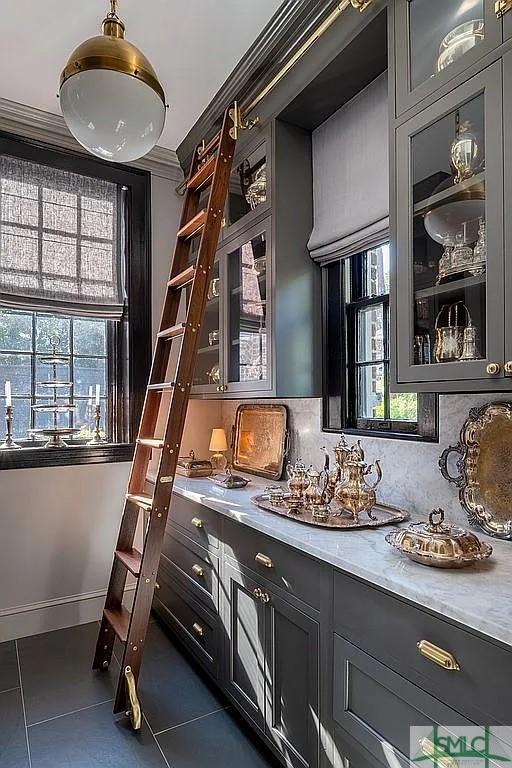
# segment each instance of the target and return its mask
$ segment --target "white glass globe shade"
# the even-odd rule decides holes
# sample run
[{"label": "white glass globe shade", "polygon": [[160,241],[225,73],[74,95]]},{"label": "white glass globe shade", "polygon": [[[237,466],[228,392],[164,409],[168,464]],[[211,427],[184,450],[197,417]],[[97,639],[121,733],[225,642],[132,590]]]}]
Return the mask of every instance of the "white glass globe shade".
[{"label": "white glass globe shade", "polygon": [[485,199],[468,199],[449,202],[432,210],[425,214],[424,221],[425,228],[432,239],[441,244],[455,243],[457,234],[465,235],[465,243],[471,243],[477,241],[480,217],[485,215]]},{"label": "white glass globe shade", "polygon": [[60,94],[61,109],[68,128],[79,143],[96,156],[110,161],[121,162],[133,161],[147,154],[156,144],[163,130],[165,119],[165,105],[155,90],[139,79],[123,73],[104,69],[92,69],[75,74],[66,80],[61,87]]}]

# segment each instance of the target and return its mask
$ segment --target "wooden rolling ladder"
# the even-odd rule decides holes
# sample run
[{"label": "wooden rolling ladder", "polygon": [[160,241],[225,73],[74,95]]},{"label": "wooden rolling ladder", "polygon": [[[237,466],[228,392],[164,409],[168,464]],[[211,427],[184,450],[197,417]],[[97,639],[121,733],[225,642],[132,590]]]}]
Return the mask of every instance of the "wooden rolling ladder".
[{"label": "wooden rolling ladder", "polygon": [[[123,655],[113,713],[128,712],[135,730],[140,728],[142,716],[137,693],[137,685],[167,518],[194,370],[199,334],[203,318],[228,188],[237,133],[239,112],[236,104],[226,111],[221,130],[207,145],[203,143],[195,153],[187,183],[187,189],[152,364],[113,564],[93,665],[94,669],[107,668],[110,664],[116,635],[124,646]],[[136,577],[137,583],[132,611],[128,612],[122,603],[128,571]],[[152,496],[147,493],[147,472],[153,449],[161,452]],[[155,436],[163,394],[167,390],[171,394],[163,437]],[[171,351],[171,341],[181,341],[175,377],[172,382],[165,382]],[[138,552],[133,546],[141,509],[145,516],[143,552]],[[177,323],[182,291],[187,286],[191,286],[185,322]],[[190,243],[196,236],[201,238],[196,263],[189,266]],[[198,211],[201,193],[210,186],[208,206]]]}]

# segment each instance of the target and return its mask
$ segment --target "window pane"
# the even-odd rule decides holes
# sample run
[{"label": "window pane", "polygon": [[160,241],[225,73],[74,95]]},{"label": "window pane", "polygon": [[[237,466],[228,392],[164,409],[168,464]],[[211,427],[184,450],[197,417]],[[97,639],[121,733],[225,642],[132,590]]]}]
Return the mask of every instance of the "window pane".
[{"label": "window pane", "polygon": [[29,313],[13,312],[6,310],[0,310],[0,349],[7,351],[31,351],[32,341],[32,315]]},{"label": "window pane", "polygon": [[22,395],[30,395],[31,391],[31,359],[30,355],[0,354],[0,396],[4,399],[5,385],[5,381],[9,380],[11,384],[12,393]]},{"label": "window pane", "polygon": [[[95,413],[94,404],[89,405],[89,399],[77,399],[75,402],[75,418],[74,422],[76,427],[80,428],[80,432],[76,435],[76,439],[91,439],[94,434],[95,422],[94,415]],[[106,402],[104,398],[101,398],[100,405],[101,410],[100,417],[100,431],[103,437],[105,436],[105,424]]]},{"label": "window pane", "polygon": [[359,367],[358,373],[357,414],[358,418],[379,419],[384,419],[385,415],[384,410],[384,366],[381,364]]},{"label": "window pane", "polygon": [[[54,413],[46,411],[35,411],[35,428],[45,428],[52,427],[54,423]],[[57,427],[69,427],[71,422],[71,414],[68,412],[60,412],[56,414],[57,418]],[[50,398],[37,398],[37,405],[46,405],[52,402]],[[69,400],[66,398],[59,398],[58,401],[67,404]]]},{"label": "window pane", "polygon": [[392,393],[390,396],[390,417],[392,420],[413,422],[417,422],[418,418],[418,405],[417,401],[418,397],[416,393]]},{"label": "window pane", "polygon": [[357,340],[357,358],[358,362],[368,362],[376,360],[382,360],[384,357],[383,304],[367,307],[358,311],[357,316],[358,339]]},{"label": "window pane", "polygon": [[106,355],[106,321],[76,319],[73,323],[73,346],[75,354],[86,355]]},{"label": "window pane", "polygon": [[106,362],[104,359],[90,358],[75,358],[74,363],[74,375],[75,395],[90,396],[95,397],[96,385],[100,383],[100,391],[103,396],[106,390]]},{"label": "window pane", "polygon": [[60,353],[68,353],[70,350],[70,319],[65,317],[42,314],[36,314],[36,351],[42,353],[50,353],[53,351],[52,342],[57,342],[56,351]]},{"label": "window pane", "polygon": [[14,439],[26,439],[30,437],[29,432],[31,424],[31,401],[28,399],[23,399],[13,398],[13,433]]},{"label": "window pane", "polygon": [[390,260],[389,243],[368,251],[364,255],[364,268],[365,284],[364,288],[366,297],[385,295],[389,293],[390,287]]}]

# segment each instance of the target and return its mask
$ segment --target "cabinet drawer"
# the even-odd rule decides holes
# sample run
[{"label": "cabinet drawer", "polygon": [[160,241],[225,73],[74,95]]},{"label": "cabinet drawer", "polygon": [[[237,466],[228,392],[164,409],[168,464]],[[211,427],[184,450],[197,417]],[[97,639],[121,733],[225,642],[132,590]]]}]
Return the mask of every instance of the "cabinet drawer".
[{"label": "cabinet drawer", "polygon": [[[512,652],[490,642],[391,596],[336,571],[334,585],[334,630],[356,645],[390,666],[406,678],[479,724],[507,724],[512,708],[512,692],[509,682],[512,677]],[[453,655],[459,666],[459,670],[446,669],[421,654],[417,646],[423,639]]]},{"label": "cabinet drawer", "polygon": [[206,547],[211,546],[218,549],[220,533],[220,516],[214,511],[204,506],[173,493],[169,521],[181,528],[196,542]]},{"label": "cabinet drawer", "polygon": [[169,526],[165,532],[162,551],[162,557],[166,559],[168,567],[174,567],[179,577],[192,591],[194,595],[212,609],[216,609],[218,605],[218,558],[203,547],[197,544]]},{"label": "cabinet drawer", "polygon": [[[412,748],[415,754],[410,755],[413,759],[419,755],[419,745],[410,744],[410,726],[425,726],[430,730],[436,724],[449,726],[472,725],[465,718],[379,662],[340,637],[334,635],[334,681],[333,710],[335,722],[378,760],[385,765],[409,766],[408,756]],[[343,742],[337,747],[343,752]]]},{"label": "cabinet drawer", "polygon": [[190,595],[185,593],[173,578],[172,573],[166,566],[165,562],[160,564],[158,575],[159,589],[156,591],[153,606],[156,611],[161,617],[184,641],[188,648],[211,674],[217,677],[219,668],[219,625],[216,616],[212,614]]},{"label": "cabinet drawer", "polygon": [[249,568],[254,572],[277,585],[286,592],[299,598],[316,608],[320,607],[321,591],[320,587],[323,569],[322,565],[315,560],[290,549],[271,538],[226,519],[224,532],[225,554],[236,563]]}]

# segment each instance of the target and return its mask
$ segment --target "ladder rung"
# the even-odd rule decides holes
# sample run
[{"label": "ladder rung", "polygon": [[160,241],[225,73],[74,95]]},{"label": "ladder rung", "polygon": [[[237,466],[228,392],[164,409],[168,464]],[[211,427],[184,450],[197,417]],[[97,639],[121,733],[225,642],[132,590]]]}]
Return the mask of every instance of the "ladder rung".
[{"label": "ladder rung", "polygon": [[137,438],[137,444],[155,449],[159,449],[163,448],[164,444],[164,440],[153,438]]},{"label": "ladder rung", "polygon": [[175,385],[174,382],[165,382],[163,383],[156,383],[148,385],[147,389],[151,391],[164,391],[173,389]]},{"label": "ladder rung", "polygon": [[108,622],[121,642],[126,643],[128,635],[131,614],[129,612],[124,606],[120,605],[119,607],[113,608],[105,608],[103,613],[105,618]]},{"label": "ladder rung", "polygon": [[131,550],[126,551],[116,550],[115,555],[120,562],[135,576],[139,576],[141,571],[142,555],[138,550],[132,548]]},{"label": "ladder rung", "polygon": [[205,163],[203,163],[189,181],[186,187],[190,190],[196,190],[207,184],[213,177],[215,169],[216,157],[215,155],[211,155]]},{"label": "ladder rung", "polygon": [[153,502],[152,497],[146,494],[134,494],[128,493],[126,497],[127,501],[129,501],[137,505],[143,509],[150,511],[152,508],[152,504]]},{"label": "ladder rung", "polygon": [[174,277],[169,280],[167,284],[169,288],[180,288],[192,282],[194,278],[196,270],[195,265],[192,265]]},{"label": "ladder rung", "polygon": [[203,227],[205,222],[207,213],[206,209],[203,209],[178,231],[177,236],[181,238],[187,239],[199,234]]},{"label": "ladder rung", "polygon": [[171,338],[183,335],[185,331],[186,327],[186,323],[180,323],[176,325],[161,331],[157,334],[158,338]]}]

